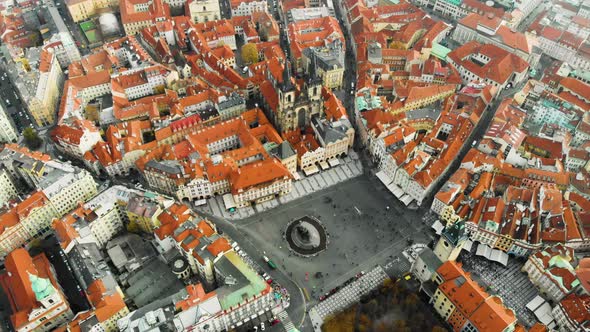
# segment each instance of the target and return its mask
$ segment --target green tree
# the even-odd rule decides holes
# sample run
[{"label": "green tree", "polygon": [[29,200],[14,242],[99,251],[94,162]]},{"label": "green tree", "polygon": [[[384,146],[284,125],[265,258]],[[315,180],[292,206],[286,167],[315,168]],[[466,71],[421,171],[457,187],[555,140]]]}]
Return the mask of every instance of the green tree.
[{"label": "green tree", "polygon": [[127,226],[127,231],[133,233],[139,233],[140,230],[139,227],[135,221],[130,221],[128,225]]},{"label": "green tree", "polygon": [[32,128],[28,127],[24,129],[22,133],[25,140],[25,144],[26,144],[28,148],[33,150],[37,149],[41,146],[42,142],[41,138],[37,135],[39,134]]},{"label": "green tree", "polygon": [[258,51],[256,45],[253,43],[248,43],[241,47],[241,56],[244,63],[248,65],[253,63],[258,62]]}]

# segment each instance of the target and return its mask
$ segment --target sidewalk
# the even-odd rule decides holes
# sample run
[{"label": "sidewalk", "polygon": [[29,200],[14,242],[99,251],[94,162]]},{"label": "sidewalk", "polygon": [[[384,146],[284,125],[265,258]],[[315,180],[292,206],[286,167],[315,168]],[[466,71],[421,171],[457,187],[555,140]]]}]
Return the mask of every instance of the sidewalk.
[{"label": "sidewalk", "polygon": [[263,203],[252,206],[242,208],[238,208],[235,212],[231,213],[225,209],[222,196],[216,196],[208,199],[206,205],[197,207],[194,209],[219,217],[231,220],[236,220],[243,219],[276,207],[287,203],[315,192],[328,188],[336,184],[349,180],[362,174],[363,170],[358,154],[351,150],[347,156],[339,160],[340,164],[336,166],[307,177],[299,171],[300,180],[293,183],[291,192],[287,194]]}]

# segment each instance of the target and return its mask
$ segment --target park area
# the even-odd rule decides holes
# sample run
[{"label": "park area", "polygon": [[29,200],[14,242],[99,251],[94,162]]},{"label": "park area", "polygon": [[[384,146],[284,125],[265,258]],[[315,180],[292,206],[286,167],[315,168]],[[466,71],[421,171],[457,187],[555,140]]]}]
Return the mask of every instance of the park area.
[{"label": "park area", "polygon": [[391,332],[411,332],[415,331],[426,332],[442,332],[447,330],[438,319],[430,306],[426,303],[403,281],[394,282],[390,279],[386,279],[382,286],[370,293],[355,304],[336,315],[327,318],[322,327],[322,331],[327,332],[335,331],[346,332],[360,331]]},{"label": "park area", "polygon": [[87,21],[80,23],[80,27],[84,34],[88,42],[89,47],[91,47],[95,44],[102,43],[103,39],[101,34],[94,21],[90,20],[91,21]]}]

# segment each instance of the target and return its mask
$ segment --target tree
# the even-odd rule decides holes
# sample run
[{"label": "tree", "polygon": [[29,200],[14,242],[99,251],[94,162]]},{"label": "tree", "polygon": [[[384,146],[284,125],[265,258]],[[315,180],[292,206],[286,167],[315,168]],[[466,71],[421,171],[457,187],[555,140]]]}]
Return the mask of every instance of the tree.
[{"label": "tree", "polygon": [[396,320],[393,325],[394,329],[393,330],[397,332],[398,331],[405,331],[407,326],[407,325],[406,321],[402,319],[403,320]]},{"label": "tree", "polygon": [[258,51],[256,45],[253,43],[246,43],[241,49],[241,56],[244,63],[249,65],[253,63],[258,62]]},{"label": "tree", "polygon": [[139,226],[136,221],[131,221],[127,226],[127,231],[133,233],[138,233],[139,231]]},{"label": "tree", "polygon": [[404,304],[406,308],[410,310],[414,310],[416,307],[419,300],[419,299],[415,293],[410,293],[405,299]]},{"label": "tree", "polygon": [[377,323],[375,327],[375,331],[378,332],[388,332],[392,330],[392,327],[386,323],[382,321],[378,323]]},{"label": "tree", "polygon": [[42,142],[37,133],[33,128],[29,127],[28,127],[24,129],[22,133],[25,140],[25,143],[29,149],[35,150],[41,146]]},{"label": "tree", "polygon": [[401,50],[405,50],[406,48],[404,44],[402,42],[398,41],[393,41],[389,44],[389,48]]},{"label": "tree", "polygon": [[447,329],[444,328],[437,325],[432,328],[432,332],[447,332]]}]

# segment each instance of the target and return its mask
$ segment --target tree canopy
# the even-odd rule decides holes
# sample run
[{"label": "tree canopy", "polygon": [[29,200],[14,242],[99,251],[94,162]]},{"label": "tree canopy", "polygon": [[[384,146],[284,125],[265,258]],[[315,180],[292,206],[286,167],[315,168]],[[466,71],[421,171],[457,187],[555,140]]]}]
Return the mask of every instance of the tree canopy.
[{"label": "tree canopy", "polygon": [[248,43],[241,47],[241,56],[244,63],[248,65],[253,63],[258,62],[258,51],[256,45],[252,43]]},{"label": "tree canopy", "polygon": [[28,127],[24,129],[22,133],[26,144],[28,148],[34,150],[39,148],[42,144],[42,140],[38,135],[38,133],[33,129],[34,128]]},{"label": "tree canopy", "polygon": [[393,331],[397,332],[422,331],[442,332],[447,330],[441,326],[431,307],[421,300],[416,293],[409,288],[404,281],[397,282],[387,279],[379,289],[363,297],[360,301],[341,312],[325,319],[321,330],[325,332],[338,331],[346,332],[361,331],[373,331],[378,332]]}]

